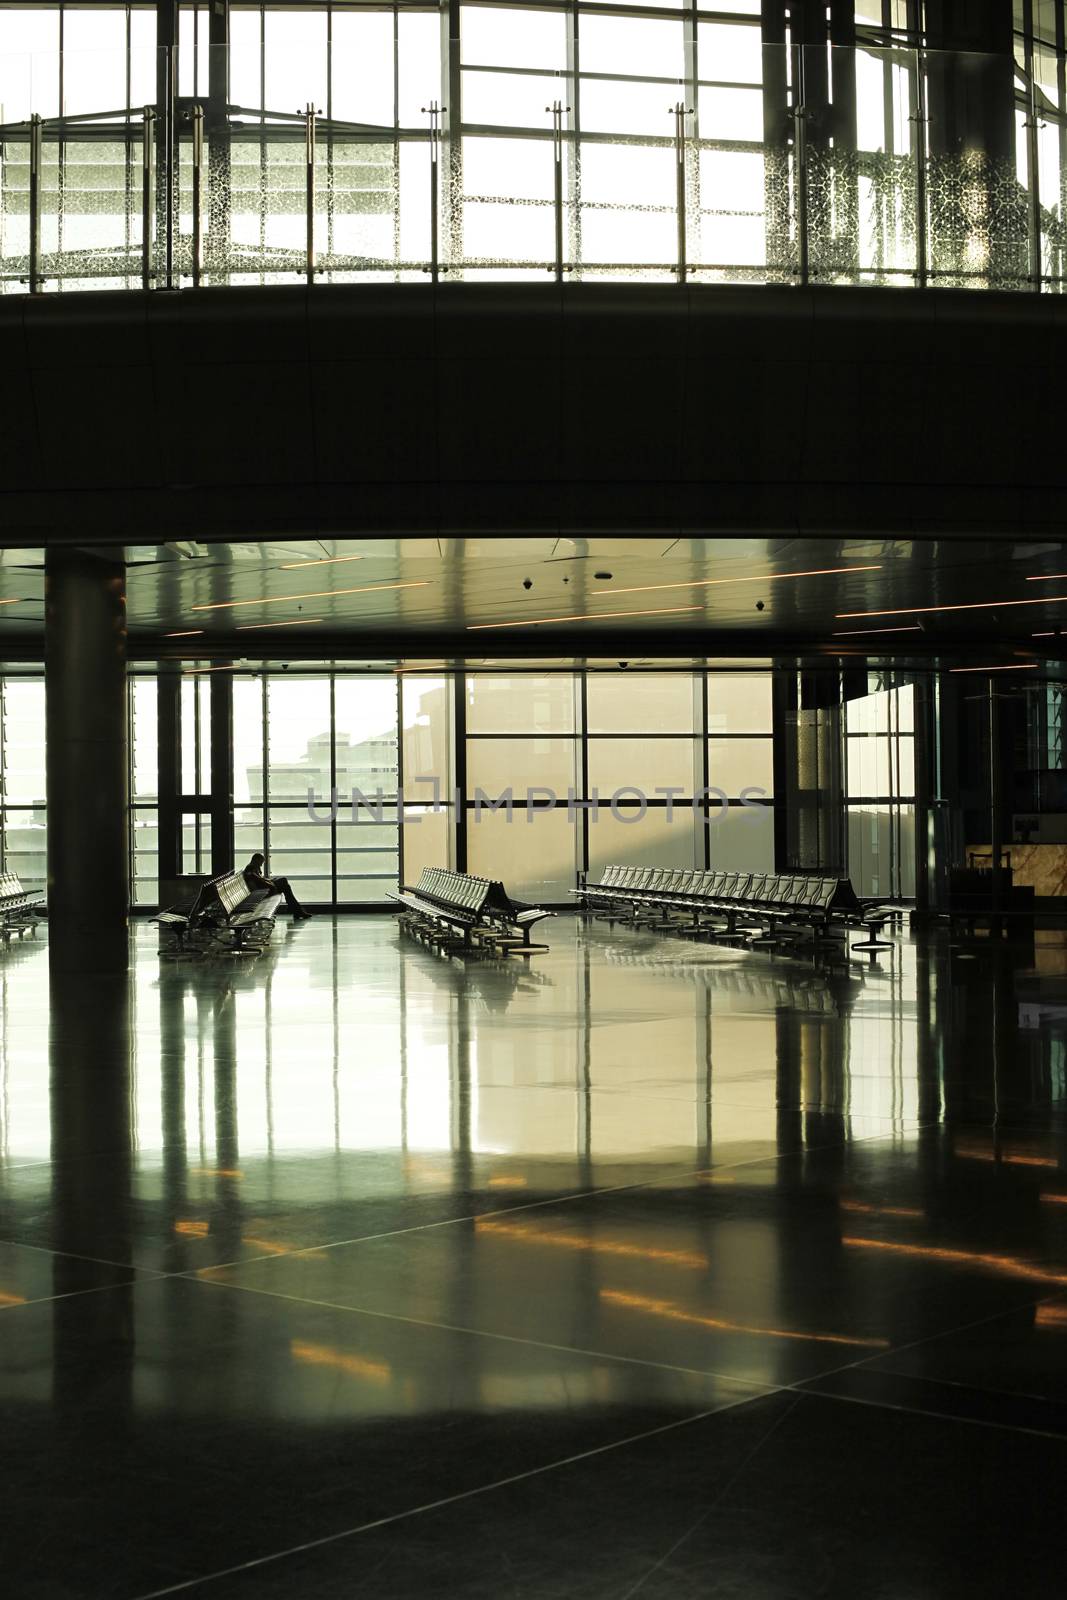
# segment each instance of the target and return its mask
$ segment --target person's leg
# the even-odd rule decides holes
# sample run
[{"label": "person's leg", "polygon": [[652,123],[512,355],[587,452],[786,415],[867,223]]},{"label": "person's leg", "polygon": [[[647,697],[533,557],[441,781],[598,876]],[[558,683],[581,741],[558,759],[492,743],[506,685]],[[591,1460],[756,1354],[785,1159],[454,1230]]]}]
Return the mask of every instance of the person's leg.
[{"label": "person's leg", "polygon": [[284,896],[287,909],[294,917],[306,918],[310,915],[297,899],[287,877],[274,877],[273,882],[276,890]]}]

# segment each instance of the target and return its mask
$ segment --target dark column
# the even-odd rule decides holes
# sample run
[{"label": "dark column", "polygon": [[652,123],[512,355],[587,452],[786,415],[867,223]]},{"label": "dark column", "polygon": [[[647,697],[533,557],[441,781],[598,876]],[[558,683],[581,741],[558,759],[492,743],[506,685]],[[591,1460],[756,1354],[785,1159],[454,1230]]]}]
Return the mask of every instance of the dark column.
[{"label": "dark column", "polygon": [[124,972],[128,964],[128,853],[125,563],[75,549],[52,547],[46,554],[46,724],[48,841],[49,954],[52,973]]},{"label": "dark column", "polygon": [[180,807],[181,774],[180,705],[181,671],[175,664],[160,663],[157,676],[157,809],[159,904],[164,906],[182,869],[182,821]]},{"label": "dark column", "polygon": [[211,717],[210,772],[211,798],[211,855],[213,875],[231,871],[234,866],[233,745],[233,679],[229,673],[221,672],[212,675],[209,681]]}]

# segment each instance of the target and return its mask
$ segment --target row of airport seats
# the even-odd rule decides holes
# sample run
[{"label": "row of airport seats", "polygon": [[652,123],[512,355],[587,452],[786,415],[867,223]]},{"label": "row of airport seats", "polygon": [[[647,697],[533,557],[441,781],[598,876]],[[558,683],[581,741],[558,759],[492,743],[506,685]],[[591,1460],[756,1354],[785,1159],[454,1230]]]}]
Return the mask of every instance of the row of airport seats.
[{"label": "row of airport seats", "polygon": [[45,897],[38,892],[25,890],[16,874],[6,871],[0,875],[0,934],[5,940],[14,933],[21,935],[28,930],[35,930],[37,923],[45,914]]},{"label": "row of airport seats", "polygon": [[171,948],[184,953],[218,954],[227,951],[234,954],[255,954],[264,949],[273,934],[274,921],[283,899],[281,895],[265,890],[249,891],[242,872],[232,871],[214,877],[201,885],[191,906],[160,911],[154,919]]},{"label": "row of airport seats", "polygon": [[402,887],[398,894],[390,895],[401,907],[402,922],[407,931],[439,948],[469,952],[480,949],[500,954],[517,953],[525,956],[548,946],[531,944],[531,928],[554,913],[512,900],[501,882],[437,867],[424,867],[415,887]]},{"label": "row of airport seats", "polygon": [[598,883],[587,883],[573,892],[590,910],[611,912],[618,908],[628,920],[681,929],[743,944],[774,943],[796,937],[836,940],[850,928],[866,929],[869,937],[852,948],[872,952],[892,946],[876,937],[894,911],[886,906],[860,902],[849,879],[807,873],[773,874],[614,865],[606,867]]}]

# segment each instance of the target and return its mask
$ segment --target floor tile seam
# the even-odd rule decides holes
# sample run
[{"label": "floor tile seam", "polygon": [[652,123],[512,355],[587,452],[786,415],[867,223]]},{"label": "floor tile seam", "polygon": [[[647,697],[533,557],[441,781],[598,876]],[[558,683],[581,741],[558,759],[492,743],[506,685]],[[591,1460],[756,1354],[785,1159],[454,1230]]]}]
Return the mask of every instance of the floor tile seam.
[{"label": "floor tile seam", "polygon": [[295,1305],[313,1306],[358,1316],[367,1316],[381,1321],[487,1339],[531,1349],[535,1349],[706,1379],[752,1389],[761,1394],[781,1391],[791,1386],[739,1377],[733,1374],[710,1369],[656,1361],[640,1357],[503,1333],[499,1331],[449,1323],[431,1318],[422,1318],[308,1296],[304,1296],[217,1279],[189,1277],[188,1281],[202,1284],[206,1287],[259,1295],[265,1298]]},{"label": "floor tile seam", "polygon": [[133,1600],[156,1600],[225,1578],[251,1572],[269,1564],[312,1551],[469,1500],[498,1491],[594,1458],[627,1448],[757,1402],[779,1390],[767,1390],[620,1439],[579,1452],[507,1477],[333,1533],[283,1549],[232,1567],[205,1574],[136,1596]]},{"label": "floor tile seam", "polygon": [[797,1384],[792,1391],[807,1399],[861,1406],[900,1415],[968,1426],[984,1428],[1002,1432],[1052,1440],[1067,1448],[1067,1434],[1020,1425],[994,1419],[965,1417],[955,1413],[890,1402],[871,1397],[835,1393]]},{"label": "floor tile seam", "polygon": [[772,1419],[769,1427],[753,1445],[715,1493],[705,1508],[685,1532],[677,1538],[658,1560],[626,1592],[620,1600],[633,1600],[649,1579],[662,1569],[707,1521],[722,1502],[731,1493],[747,1472],[750,1466],[772,1438],[794,1413],[800,1403],[800,1395],[795,1395],[792,1403]]},{"label": "floor tile seam", "polygon": [[125,1262],[85,1255],[81,1253],[32,1243],[27,1241],[4,1236],[0,1238],[0,1246],[8,1245],[17,1249],[31,1251],[54,1258],[61,1258],[129,1272],[147,1278],[162,1278],[170,1275],[151,1268],[138,1266],[131,1262]]},{"label": "floor tile seam", "polygon": [[[67,1291],[57,1294],[34,1297],[18,1303],[0,1308],[0,1318],[5,1318],[12,1314],[61,1301],[134,1288],[138,1280],[132,1275],[127,1281],[120,1283],[95,1285],[87,1288]],[[161,1281],[157,1275],[144,1281]]]},{"label": "floor tile seam", "polygon": [[[904,1378],[915,1384],[939,1385],[970,1394],[982,1396],[988,1395],[998,1399],[1017,1400],[1052,1406],[1064,1404],[1052,1396],[1034,1393],[1030,1391],[1006,1389],[994,1386],[980,1385],[942,1376],[911,1372],[901,1369],[876,1367],[872,1369],[875,1373],[893,1378]],[[796,1387],[801,1390],[804,1385],[797,1383]]]},{"label": "floor tile seam", "polygon": [[[549,1207],[560,1207],[581,1201],[655,1189],[668,1182],[689,1180],[706,1173],[724,1173],[748,1167],[771,1164],[801,1154],[810,1154],[840,1147],[836,1144],[807,1146],[795,1151],[782,1151],[718,1165],[687,1168],[668,1179],[663,1177],[641,1180],[634,1183],[579,1190],[514,1206],[467,1214],[368,1235],[361,1235],[314,1245],[298,1245],[287,1251],[235,1259],[203,1269],[192,1269],[159,1276],[196,1277],[199,1271],[215,1272],[272,1261],[284,1261],[306,1253],[331,1250],[481,1221],[488,1221]],[[882,1131],[851,1140],[852,1144],[864,1144],[894,1137],[891,1132]]]},{"label": "floor tile seam", "polygon": [[991,1313],[961,1324],[957,1324],[889,1348],[822,1371],[803,1382],[819,1382],[847,1371],[869,1367],[877,1371],[875,1364],[989,1324],[1031,1305],[1036,1306],[1063,1298],[1063,1291],[1059,1290],[1034,1298],[1023,1298],[1009,1306],[1003,1306]]}]

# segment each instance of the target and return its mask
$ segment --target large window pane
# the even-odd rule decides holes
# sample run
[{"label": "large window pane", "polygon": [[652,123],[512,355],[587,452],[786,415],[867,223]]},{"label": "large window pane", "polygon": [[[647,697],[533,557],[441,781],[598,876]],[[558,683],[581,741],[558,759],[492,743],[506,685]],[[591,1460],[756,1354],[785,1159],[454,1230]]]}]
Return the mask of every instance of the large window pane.
[{"label": "large window pane", "polygon": [[158,784],[158,702],[157,679],[154,675],[131,678],[129,687],[132,730],[132,798],[139,800],[156,799]]},{"label": "large window pane", "polygon": [[708,679],[708,725],[710,733],[772,733],[772,679],[770,673],[751,674],[710,672]]},{"label": "large window pane", "polygon": [[32,804],[44,808],[46,792],[45,761],[45,692],[43,678],[27,679],[7,678],[3,684],[3,749],[2,753],[3,797],[7,804]]},{"label": "large window pane", "polygon": [[503,66],[563,70],[566,66],[566,36],[567,20],[565,14],[512,8],[463,6],[461,27],[461,58],[464,65]]},{"label": "large window pane", "polygon": [[471,873],[501,880],[509,892],[528,901],[566,901],[575,881],[578,826],[569,818],[565,807],[557,810],[515,811],[511,819],[502,812],[468,815],[468,864]]},{"label": "large window pane", "polygon": [[709,823],[711,868],[769,873],[774,871],[774,814],[771,806],[731,806],[723,811],[713,807]]},{"label": "large window pane", "polygon": [[700,785],[698,779],[703,770],[697,766],[697,743],[694,739],[672,738],[646,739],[633,737],[617,739],[590,738],[588,748],[589,788],[597,791],[603,802],[621,789],[636,788],[649,798],[656,797],[656,789],[678,789],[683,796],[691,797]]},{"label": "large window pane", "polygon": [[451,679],[429,677],[418,674],[403,676],[401,705],[404,787],[405,796],[419,803],[444,803],[450,799],[453,786],[453,699]]},{"label": "large window pane", "polygon": [[590,733],[689,733],[696,728],[696,686],[690,674],[646,674],[625,672],[616,674],[589,673],[587,685],[587,706],[588,726]]},{"label": "large window pane", "polygon": [[383,795],[395,797],[398,782],[397,689],[395,678],[391,674],[388,678],[338,677],[335,682],[334,699],[336,787],[342,804],[350,799],[353,787],[371,799],[380,789]]},{"label": "large window pane", "polygon": [[730,798],[740,798],[743,788],[759,787],[768,796],[773,795],[773,746],[770,738],[742,738],[709,739],[709,785],[722,790]]},{"label": "large window pane", "polygon": [[586,72],[664,78],[679,80],[685,76],[684,34],[680,21],[584,15],[580,20],[579,32],[582,70]]},{"label": "large window pane", "polygon": [[515,800],[524,803],[527,790],[534,787],[550,789],[560,800],[565,800],[568,790],[577,791],[580,786],[577,766],[578,746],[573,738],[474,738],[467,742],[467,795],[473,799],[477,790],[494,799],[510,789]]},{"label": "large window pane", "polygon": [[617,814],[602,804],[595,822],[591,820],[589,828],[589,871],[592,879],[599,879],[603,868],[611,864],[689,868],[703,865],[703,853],[696,827],[692,807],[674,805],[669,819],[665,808],[651,808],[642,816],[639,808],[617,807]]},{"label": "large window pane", "polygon": [[575,731],[575,684],[572,675],[562,674],[554,677],[520,676],[511,677],[469,676],[466,682],[468,731],[472,733],[567,733]]}]

